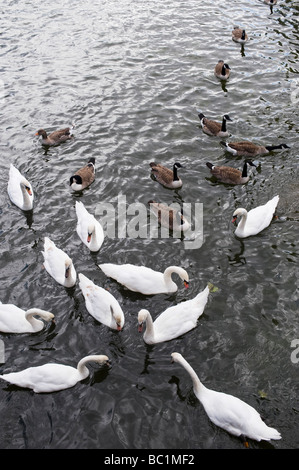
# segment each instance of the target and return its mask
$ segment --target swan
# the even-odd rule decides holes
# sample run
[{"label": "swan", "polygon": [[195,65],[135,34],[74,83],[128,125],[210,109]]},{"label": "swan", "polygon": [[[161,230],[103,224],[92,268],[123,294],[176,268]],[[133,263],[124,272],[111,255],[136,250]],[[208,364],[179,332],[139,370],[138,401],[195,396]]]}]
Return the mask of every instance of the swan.
[{"label": "swan", "polygon": [[75,206],[77,218],[77,225],[76,229],[78,235],[84,244],[93,252],[98,251],[101,247],[103,243],[104,239],[104,232],[102,227],[100,223],[96,220],[94,216],[89,213],[86,209],[83,203],[76,201],[76,206]]},{"label": "swan", "polygon": [[95,178],[95,158],[90,158],[87,164],[83,167],[76,171],[70,178],[70,184],[71,188],[75,191],[80,191],[86,188],[92,184],[94,182]]},{"label": "swan", "polygon": [[9,177],[7,190],[10,199],[16,206],[25,211],[32,210],[33,207],[34,195],[32,187],[30,183],[19,171],[13,164],[10,164]]},{"label": "swan", "polygon": [[181,178],[179,178],[177,170],[179,168],[185,168],[178,162],[173,163],[173,170],[170,169],[158,163],[152,162],[151,161],[150,166],[152,170],[151,172],[155,179],[162,185],[168,188],[173,189],[177,189],[182,187],[182,182]]},{"label": "swan", "polygon": [[222,123],[218,123],[218,122],[213,120],[207,119],[203,113],[199,113],[198,116],[200,120],[201,126],[203,130],[203,132],[210,136],[225,137],[229,136],[230,134],[227,130],[226,125],[226,121],[232,121],[232,120],[228,114],[225,114],[222,119]]},{"label": "swan", "polygon": [[227,166],[217,166],[209,162],[205,163],[210,170],[212,175],[220,182],[228,184],[246,184],[249,180],[249,176],[247,172],[248,168],[248,165],[256,167],[256,166],[250,159],[246,159],[244,163],[243,169],[242,173],[239,169]]},{"label": "swan", "polygon": [[26,311],[12,304],[4,304],[0,303],[0,331],[6,333],[34,333],[40,331],[44,328],[44,322],[34,317],[39,316],[45,321],[49,322],[54,320],[54,315],[50,312],[45,311],[38,308],[32,308]]},{"label": "swan", "polygon": [[78,363],[77,368],[68,365],[53,363],[47,363],[40,366],[30,367],[18,372],[14,372],[0,375],[0,378],[12,384],[25,388],[29,388],[38,393],[42,393],[53,392],[66,389],[72,387],[89,376],[89,371],[86,365],[89,362],[95,362],[99,364],[107,364],[109,360],[106,355],[90,355],[81,359]]},{"label": "swan", "polygon": [[68,140],[72,138],[74,136],[73,135],[72,131],[74,126],[70,127],[68,127],[64,129],[58,130],[55,131],[48,135],[46,131],[43,129],[39,129],[36,133],[35,135],[41,137],[42,144],[49,147],[50,146],[55,146]]},{"label": "swan", "polygon": [[125,320],[123,312],[116,298],[105,289],[96,285],[82,273],[79,273],[79,285],[85,300],[85,304],[88,311],[96,320],[113,329],[121,330],[123,328]]},{"label": "swan", "polygon": [[258,234],[260,232],[270,225],[278,203],[279,201],[279,196],[277,195],[274,197],[265,204],[257,207],[253,209],[248,212],[243,208],[239,208],[233,212],[233,223],[236,221],[238,216],[241,216],[241,219],[235,231],[235,235],[240,238],[244,238]]},{"label": "swan", "polygon": [[229,65],[222,60],[219,60],[215,67],[214,72],[216,77],[222,80],[226,80],[229,78],[231,69],[230,69]]},{"label": "swan", "polygon": [[77,275],[71,258],[62,250],[57,247],[54,242],[47,237],[44,237],[44,251],[42,251],[44,258],[44,266],[48,273],[60,284],[66,287],[73,287],[75,284]]},{"label": "swan", "polygon": [[138,326],[139,332],[142,332],[143,323],[146,323],[146,329],[143,336],[144,341],[148,344],[154,344],[174,339],[182,335],[196,327],[198,318],[201,316],[208,300],[209,292],[209,288],[208,286],[194,298],[190,300],[182,302],[174,306],[168,308],[159,315],[154,322],[149,311],[145,309],[141,309],[138,314]]},{"label": "swan", "polygon": [[192,380],[194,393],[203,406],[210,420],[216,425],[233,435],[252,439],[258,441],[264,440],[268,441],[281,439],[281,435],[276,429],[267,426],[258,413],[253,407],[236,397],[222,392],[218,392],[207,388],[202,384],[193,368],[189,364],[180,353],[174,352],[171,354],[172,362],[176,362],[183,366],[190,376]]},{"label": "swan", "polygon": [[178,288],[176,284],[172,279],[172,274],[175,273],[182,279],[186,288],[189,286],[189,277],[187,272],[182,267],[172,266],[167,267],[163,273],[156,271],[144,266],[138,266],[130,264],[126,264],[118,265],[110,263],[104,263],[99,265],[100,269],[109,277],[113,278],[118,282],[132,291],[141,293],[145,295],[150,295],[164,293],[172,293],[176,292]]}]

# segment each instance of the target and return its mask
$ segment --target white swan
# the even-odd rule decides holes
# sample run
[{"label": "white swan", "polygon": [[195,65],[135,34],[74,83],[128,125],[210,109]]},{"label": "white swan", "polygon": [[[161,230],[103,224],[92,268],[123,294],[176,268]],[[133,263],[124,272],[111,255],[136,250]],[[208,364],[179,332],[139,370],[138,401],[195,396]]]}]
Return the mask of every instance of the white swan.
[{"label": "white swan", "polygon": [[102,245],[104,240],[104,232],[102,227],[100,223],[96,220],[94,216],[87,211],[83,203],[76,201],[75,210],[76,208],[77,221],[77,225],[76,229],[78,235],[84,244],[93,252],[98,251]]},{"label": "white swan", "polygon": [[172,274],[176,272],[184,282],[185,287],[187,288],[189,284],[189,277],[187,272],[183,268],[175,266],[169,266],[163,273],[152,270],[151,268],[129,264],[118,265],[110,263],[99,264],[100,269],[108,276],[112,278],[129,289],[134,292],[139,292],[146,295],[150,295],[162,293],[171,293],[176,292],[178,288],[176,284],[172,279]]},{"label": "white swan", "polygon": [[192,380],[194,393],[203,406],[210,420],[217,426],[236,436],[253,439],[257,441],[265,440],[268,441],[272,439],[275,440],[281,439],[281,435],[276,429],[267,426],[258,413],[253,407],[236,397],[222,392],[218,392],[207,388],[202,384],[197,375],[193,369],[180,353],[175,352],[171,354],[172,362],[178,362],[189,374]]},{"label": "white swan", "polygon": [[0,303],[0,331],[6,333],[34,333],[40,331],[45,327],[44,322],[34,317],[39,316],[44,320],[48,322],[54,320],[54,315],[50,312],[45,311],[37,308],[32,308],[26,311],[12,304],[4,304]]},{"label": "white swan", "polygon": [[21,174],[17,168],[10,164],[9,177],[7,190],[10,199],[16,206],[25,211],[32,210],[33,207],[34,195],[32,187],[29,181]]},{"label": "white swan", "polygon": [[79,285],[85,300],[85,304],[88,311],[96,320],[113,329],[121,330],[123,328],[125,319],[124,314],[118,302],[113,295],[106,290],[96,285],[83,274],[79,272]]},{"label": "white swan", "polygon": [[259,206],[253,209],[248,212],[243,208],[239,208],[233,212],[233,218],[232,222],[234,223],[239,215],[241,219],[235,231],[235,235],[240,238],[244,238],[258,234],[260,232],[270,225],[278,203],[279,201],[279,197],[277,194],[273,199],[269,200],[266,204]]},{"label": "white swan", "polygon": [[30,367],[21,371],[0,375],[0,378],[10,383],[20,387],[33,389],[34,392],[41,393],[53,392],[73,387],[78,382],[85,379],[89,376],[89,371],[85,364],[89,362],[95,362],[101,364],[106,364],[109,360],[106,355],[89,355],[80,360],[76,368],[71,366],[53,363],[48,363],[40,366]]},{"label": "white swan", "polygon": [[48,273],[60,284],[66,287],[73,287],[75,284],[77,275],[73,263],[71,259],[64,251],[60,249],[47,237],[45,237],[44,242],[44,251],[42,251],[44,258],[44,266]]},{"label": "white swan", "polygon": [[142,332],[142,328],[144,321],[146,324],[146,329],[143,336],[144,341],[148,344],[153,344],[171,340],[182,335],[196,327],[198,318],[201,316],[207,303],[209,294],[209,288],[208,286],[194,298],[190,300],[180,303],[167,309],[158,316],[154,322],[148,310],[143,309],[139,311],[138,320],[139,332]]}]

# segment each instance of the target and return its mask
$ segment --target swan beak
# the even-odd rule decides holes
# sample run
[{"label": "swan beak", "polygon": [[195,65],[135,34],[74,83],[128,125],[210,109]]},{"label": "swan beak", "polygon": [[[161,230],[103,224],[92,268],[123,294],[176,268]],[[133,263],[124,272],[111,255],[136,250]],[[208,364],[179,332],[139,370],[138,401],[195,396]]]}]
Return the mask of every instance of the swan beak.
[{"label": "swan beak", "polygon": [[122,328],[120,324],[118,322],[117,325],[117,330],[120,331],[122,330]]},{"label": "swan beak", "polygon": [[141,333],[143,328],[143,323],[142,322],[138,324],[138,332]]},{"label": "swan beak", "polygon": [[65,278],[68,278],[69,276],[70,269],[68,266],[65,270]]},{"label": "swan beak", "polygon": [[32,193],[31,189],[27,186],[26,185],[26,190],[31,197]]},{"label": "swan beak", "polygon": [[234,216],[232,220],[232,223],[235,223],[237,219],[237,216]]},{"label": "swan beak", "polygon": [[185,288],[189,288],[189,281],[186,281],[185,279],[184,284]]},{"label": "swan beak", "polygon": [[91,236],[93,236],[89,233],[88,232],[87,241],[89,244],[91,240]]}]

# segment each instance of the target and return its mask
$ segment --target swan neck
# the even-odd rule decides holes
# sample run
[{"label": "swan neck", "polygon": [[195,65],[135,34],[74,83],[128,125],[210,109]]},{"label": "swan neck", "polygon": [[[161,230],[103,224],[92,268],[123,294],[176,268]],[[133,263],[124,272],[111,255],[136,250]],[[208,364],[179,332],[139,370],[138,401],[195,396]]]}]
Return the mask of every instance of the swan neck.
[{"label": "swan neck", "polygon": [[180,361],[181,364],[189,374],[192,380],[194,392],[198,395],[199,394],[203,391],[205,387],[204,386],[201,382],[198,376],[194,370],[187,361],[183,358],[181,358]]},{"label": "swan neck", "polygon": [[42,321],[35,318],[34,315],[39,315],[39,311],[36,309],[30,309],[25,312],[25,317],[27,321],[31,324],[33,329],[34,329],[40,325],[41,322]]},{"label": "swan neck", "polygon": [[170,266],[164,270],[164,278],[165,282],[167,285],[174,284],[173,280],[172,279],[172,273],[177,273],[175,274],[181,275],[182,273],[182,269],[179,267],[174,266]]},{"label": "swan neck", "polygon": [[238,225],[238,228],[242,230],[244,230],[247,218],[247,211],[244,209],[241,215],[241,219]]},{"label": "swan neck", "polygon": [[31,208],[31,200],[29,195],[27,191],[24,183],[22,182],[21,181],[20,186],[22,192],[24,204],[24,208]]},{"label": "swan neck", "polygon": [[78,364],[77,367],[78,372],[81,378],[83,379],[88,377],[89,375],[89,370],[86,366],[87,362],[96,361],[95,356],[90,355],[92,356],[87,356],[81,359]]},{"label": "swan neck", "polygon": [[146,335],[149,336],[154,337],[154,326],[152,318],[149,312],[148,313],[146,317]]}]

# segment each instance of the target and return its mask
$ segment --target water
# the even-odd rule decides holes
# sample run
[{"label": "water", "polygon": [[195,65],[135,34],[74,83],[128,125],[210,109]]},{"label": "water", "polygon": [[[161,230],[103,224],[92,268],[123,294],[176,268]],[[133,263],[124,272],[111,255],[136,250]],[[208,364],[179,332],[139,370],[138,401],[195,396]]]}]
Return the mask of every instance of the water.
[{"label": "water", "polygon": [[[0,447],[4,449],[174,449],[243,448],[241,440],[212,425],[193,393],[191,379],[179,364],[171,364],[170,354],[177,350],[189,361],[207,387],[235,395],[257,408],[267,423],[280,431],[283,439],[269,443],[250,441],[251,448],[293,449],[299,446],[298,417],[298,355],[290,343],[299,338],[297,281],[298,193],[297,141],[298,137],[298,26],[299,2],[281,1],[272,10],[258,0],[229,2],[161,0],[133,2],[129,0],[42,3],[13,1],[2,3],[0,40],[1,102],[1,277],[0,300],[26,309],[35,306],[54,312],[57,323],[34,335],[0,334],[5,348],[5,361],[0,367],[0,374],[51,361],[74,365],[86,354],[107,354],[111,360],[111,369],[90,366],[90,377],[69,390],[41,395],[0,382]],[[187,249],[183,239],[106,238],[100,252],[91,254],[76,234],[75,202],[79,199],[92,214],[101,202],[116,204],[121,194],[128,205],[153,199],[166,203],[203,203],[204,244],[197,249]],[[87,312],[79,286],[69,290],[57,284],[43,268],[43,240],[46,235],[72,256],[76,269],[111,292],[121,304],[127,318],[123,331],[116,332],[95,321]],[[226,154],[217,139],[208,137],[200,130],[197,110],[218,121],[228,112],[233,120],[229,125],[232,140],[251,140],[266,145],[287,142],[291,150],[262,156],[247,185],[238,187],[216,184],[210,177],[205,161],[241,167],[244,159]],[[149,308],[154,318],[169,306],[194,297],[210,281],[216,287],[196,328],[182,337],[157,345],[147,347],[137,329],[137,315],[140,308]],[[97,265],[102,262],[142,264],[161,271],[170,264],[182,265],[190,275],[190,289],[185,291],[180,281],[177,294],[146,297],[128,291],[104,276]],[[279,193],[278,219],[260,235],[244,240],[235,239],[232,212],[240,205],[249,209],[264,202]],[[8,164],[13,163],[33,183],[35,202],[33,213],[27,215],[11,204],[7,194]],[[185,185],[179,191],[166,190],[150,178],[149,162],[154,160],[168,166],[179,160],[186,168],[179,173]],[[46,151],[34,135],[40,127],[53,131],[75,122],[75,140]],[[68,185],[69,177],[91,157],[96,157],[96,181],[85,193],[73,194]],[[212,71],[219,58],[225,58],[232,70],[230,81],[225,86],[215,79]],[[230,38],[234,24],[246,27],[250,39],[243,49]]]}]

